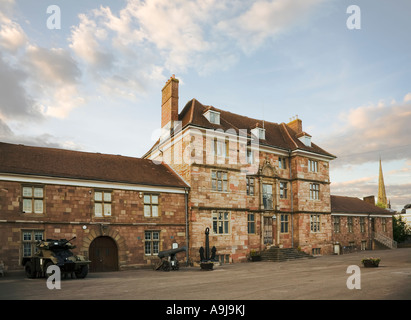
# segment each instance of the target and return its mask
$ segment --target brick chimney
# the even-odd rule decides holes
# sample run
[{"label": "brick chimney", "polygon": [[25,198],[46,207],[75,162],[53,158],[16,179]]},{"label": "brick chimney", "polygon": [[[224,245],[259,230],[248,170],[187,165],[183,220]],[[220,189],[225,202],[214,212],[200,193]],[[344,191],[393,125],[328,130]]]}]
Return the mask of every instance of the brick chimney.
[{"label": "brick chimney", "polygon": [[298,134],[302,133],[303,132],[302,127],[302,120],[301,120],[296,117],[294,120],[290,121],[287,125],[288,126]]},{"label": "brick chimney", "polygon": [[179,80],[175,78],[174,73],[166,83],[162,90],[162,100],[161,123],[161,127],[164,128],[167,124],[171,129],[173,126],[173,122],[178,120],[178,92]]},{"label": "brick chimney", "polygon": [[373,195],[371,196],[363,197],[363,201],[364,201],[375,206],[375,196]]}]

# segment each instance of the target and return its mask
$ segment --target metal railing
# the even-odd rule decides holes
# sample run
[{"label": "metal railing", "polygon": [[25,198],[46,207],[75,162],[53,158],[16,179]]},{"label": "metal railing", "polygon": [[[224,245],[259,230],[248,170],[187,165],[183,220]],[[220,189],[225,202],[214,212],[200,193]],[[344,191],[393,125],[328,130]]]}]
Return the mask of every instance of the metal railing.
[{"label": "metal railing", "polygon": [[397,242],[390,238],[380,233],[374,232],[373,231],[372,237],[373,235],[373,239],[388,247],[392,249],[397,249]]}]

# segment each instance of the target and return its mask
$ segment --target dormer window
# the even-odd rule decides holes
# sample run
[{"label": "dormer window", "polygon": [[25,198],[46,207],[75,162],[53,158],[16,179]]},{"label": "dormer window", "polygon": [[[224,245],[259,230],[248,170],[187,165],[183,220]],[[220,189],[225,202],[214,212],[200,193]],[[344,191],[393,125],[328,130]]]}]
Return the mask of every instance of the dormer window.
[{"label": "dormer window", "polygon": [[220,113],[216,111],[211,110],[207,110],[204,114],[204,115],[208,120],[210,123],[215,124],[220,124]]},{"label": "dormer window", "polygon": [[251,132],[253,135],[257,137],[261,140],[265,140],[265,130],[266,129],[257,127],[253,129],[252,128]]},{"label": "dormer window", "polygon": [[303,132],[299,134],[298,133],[297,137],[305,146],[310,147],[311,147],[311,136],[308,134],[304,132]]}]

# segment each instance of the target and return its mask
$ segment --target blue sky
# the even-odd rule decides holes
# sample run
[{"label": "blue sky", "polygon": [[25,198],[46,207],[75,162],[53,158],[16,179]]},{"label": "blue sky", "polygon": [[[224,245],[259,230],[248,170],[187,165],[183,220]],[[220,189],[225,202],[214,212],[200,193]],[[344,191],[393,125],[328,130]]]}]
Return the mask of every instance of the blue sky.
[{"label": "blue sky", "polygon": [[[279,123],[287,121],[296,114],[303,122],[303,129],[313,136],[313,142],[339,157],[331,163],[331,193],[359,197],[377,195],[378,159],[382,159],[387,194],[394,209],[401,210],[411,199],[411,18],[411,2],[407,0],[386,1],[278,0],[219,0],[167,1],[161,0],[85,1],[1,0],[0,5],[0,141],[141,157],[151,146],[160,125],[161,88],[173,73],[180,81],[180,111],[192,97],[205,104],[240,114]],[[49,29],[47,9],[52,4],[60,7],[61,29]],[[360,8],[361,28],[352,30],[345,24],[351,15],[346,9],[353,4]]]}]

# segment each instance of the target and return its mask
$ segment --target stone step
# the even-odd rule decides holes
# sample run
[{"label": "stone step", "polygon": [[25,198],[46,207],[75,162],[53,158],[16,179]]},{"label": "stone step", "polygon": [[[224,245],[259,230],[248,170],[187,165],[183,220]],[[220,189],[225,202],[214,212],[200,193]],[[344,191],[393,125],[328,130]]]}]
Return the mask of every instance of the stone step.
[{"label": "stone step", "polygon": [[304,252],[300,251],[295,248],[284,248],[272,247],[269,249],[265,250],[261,252],[261,260],[264,261],[284,261],[300,259],[307,259],[314,258],[314,257]]}]

